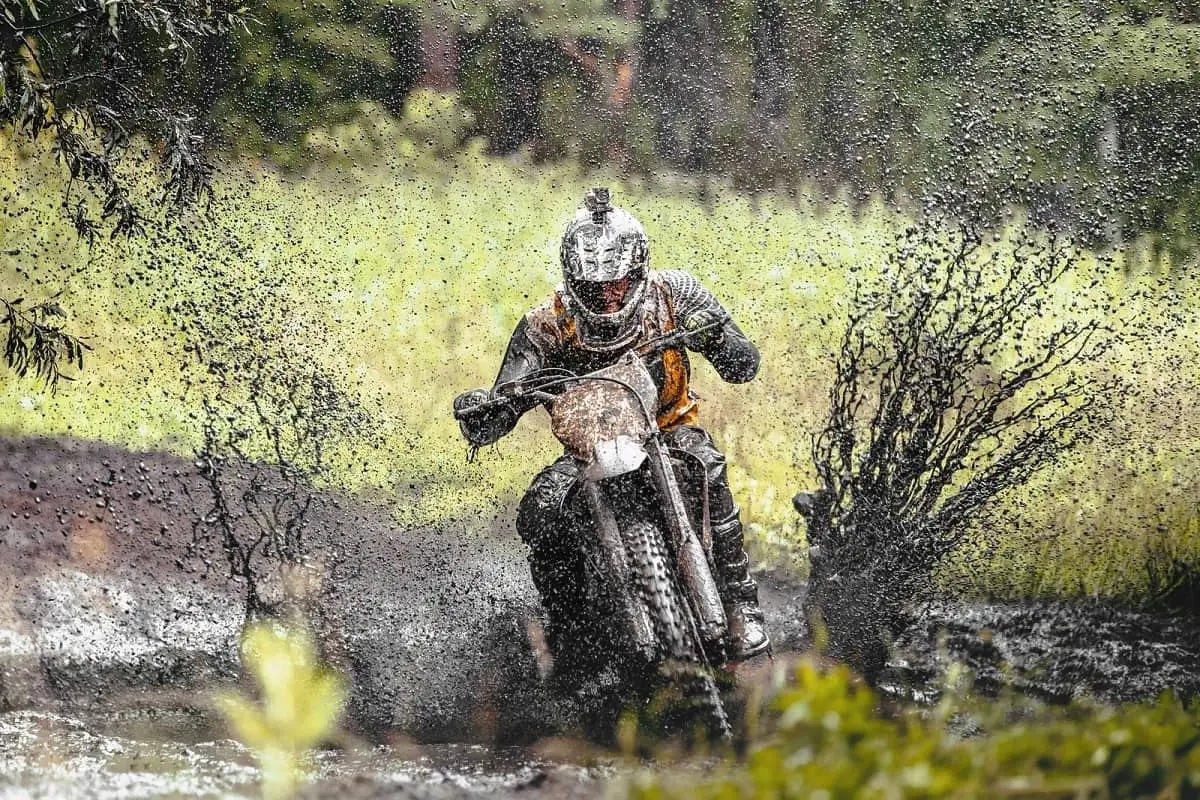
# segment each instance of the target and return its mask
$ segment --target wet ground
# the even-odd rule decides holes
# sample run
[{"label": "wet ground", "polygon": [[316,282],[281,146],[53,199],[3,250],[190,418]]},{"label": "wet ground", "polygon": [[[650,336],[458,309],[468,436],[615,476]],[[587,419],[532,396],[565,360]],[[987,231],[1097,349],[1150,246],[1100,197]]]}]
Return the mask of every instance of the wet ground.
[{"label": "wet ground", "polygon": [[974,690],[990,695],[1005,687],[1048,702],[1060,703],[1087,696],[1112,703],[1152,699],[1169,690],[1190,697],[1200,696],[1200,619],[1123,609],[1101,604],[1035,603],[1027,604],[970,602],[943,600],[922,604],[900,639],[881,683],[901,695],[929,696],[931,686],[938,682],[938,671],[953,659],[974,671]]},{"label": "wet ground", "polygon": [[[237,742],[211,731],[193,716],[165,712],[157,715],[87,714],[70,715],[33,711],[17,711],[0,715],[0,798],[89,798],[228,797],[258,797],[260,773],[251,752]],[[475,744],[370,744],[358,742],[343,748],[317,751],[306,761],[304,797],[462,798],[484,794],[493,798],[543,796],[568,798],[596,796],[616,772],[614,767],[604,761],[583,766],[525,748],[493,748]]]},{"label": "wet ground", "polygon": [[[212,688],[235,683],[244,586],[226,577],[220,552],[190,551],[192,521],[209,509],[206,489],[191,463],[171,457],[67,440],[8,439],[0,444],[0,797],[255,795],[257,774],[250,755],[214,722],[206,704]],[[502,797],[588,797],[602,794],[615,769],[560,743],[592,734],[544,687],[529,635],[538,614],[522,551],[506,520],[402,530],[385,509],[344,498],[322,497],[314,504],[309,535],[321,579],[311,607],[326,655],[352,680],[345,723],[352,738],[340,749],[321,752],[310,765],[312,797],[456,797],[483,792]],[[1200,695],[1200,622],[1092,605],[1021,605],[938,601],[917,608],[883,679],[884,691],[919,703],[934,698],[939,674],[950,659],[968,664],[984,692],[1006,685],[1054,702],[1086,694],[1113,701],[1153,697],[1165,689]],[[802,585],[782,572],[759,575],[763,605],[781,657],[806,646]]]}]

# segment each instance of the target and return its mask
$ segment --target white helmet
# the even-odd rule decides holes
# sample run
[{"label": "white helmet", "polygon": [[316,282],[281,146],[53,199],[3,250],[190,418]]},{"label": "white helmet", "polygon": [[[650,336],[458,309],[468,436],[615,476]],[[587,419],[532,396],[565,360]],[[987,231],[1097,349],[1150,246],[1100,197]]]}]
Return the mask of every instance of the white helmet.
[{"label": "white helmet", "polygon": [[560,255],[569,309],[574,314],[581,343],[588,349],[606,351],[626,346],[635,339],[640,329],[640,312],[646,296],[648,264],[648,241],[641,223],[625,210],[611,205],[609,189],[601,187],[588,191],[584,204],[563,233]]}]

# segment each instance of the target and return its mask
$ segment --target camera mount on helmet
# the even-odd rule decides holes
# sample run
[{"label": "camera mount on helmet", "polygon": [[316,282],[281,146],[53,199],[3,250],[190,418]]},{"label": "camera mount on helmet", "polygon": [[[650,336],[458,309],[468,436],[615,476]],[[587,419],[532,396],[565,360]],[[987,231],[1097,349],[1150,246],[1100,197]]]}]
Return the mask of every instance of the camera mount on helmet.
[{"label": "camera mount on helmet", "polygon": [[612,211],[610,190],[606,187],[593,187],[585,196],[585,206],[591,214],[593,223],[599,225],[603,225],[607,214]]}]

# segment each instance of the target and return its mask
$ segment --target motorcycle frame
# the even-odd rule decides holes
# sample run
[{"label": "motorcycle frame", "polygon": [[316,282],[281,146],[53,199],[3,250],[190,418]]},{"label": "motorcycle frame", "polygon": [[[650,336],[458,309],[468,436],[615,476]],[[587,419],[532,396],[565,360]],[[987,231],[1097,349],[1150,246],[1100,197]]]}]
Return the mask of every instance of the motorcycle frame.
[{"label": "motorcycle frame", "polygon": [[[708,650],[724,640],[728,625],[709,557],[692,523],[687,504],[652,406],[658,396],[645,364],[637,353],[631,351],[611,366],[564,382],[596,380],[620,386],[635,398],[645,426],[640,444],[646,455],[644,464],[655,489],[663,501],[662,516],[666,526],[667,543],[673,554],[682,588],[695,618],[698,641]],[[602,576],[616,590],[637,649],[653,648],[655,641],[653,629],[644,609],[630,594],[628,583],[619,578],[629,559],[614,511],[598,481],[583,477],[582,470],[578,483],[585,498],[603,551],[607,557],[601,566]],[[569,443],[563,439],[572,431],[556,429],[555,434],[571,450]],[[590,421],[576,417],[572,425],[587,427]],[[562,398],[553,398],[551,412],[554,417],[553,405]]]}]

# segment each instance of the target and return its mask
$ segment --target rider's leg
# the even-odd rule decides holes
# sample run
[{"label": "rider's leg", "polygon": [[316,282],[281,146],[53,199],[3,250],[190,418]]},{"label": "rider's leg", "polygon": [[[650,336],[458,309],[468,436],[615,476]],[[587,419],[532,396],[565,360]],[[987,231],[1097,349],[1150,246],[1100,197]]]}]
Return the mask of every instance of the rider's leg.
[{"label": "rider's leg", "polygon": [[758,605],[757,585],[748,572],[748,557],[744,549],[744,538],[739,509],[734,500],[728,483],[725,457],[717,448],[708,432],[696,426],[681,426],[667,433],[666,438],[669,447],[685,450],[703,463],[707,476],[712,537],[712,553],[718,585],[730,623],[730,637],[734,650],[730,657],[740,661],[768,650],[769,642],[762,613]]},{"label": "rider's leg", "polygon": [[578,600],[573,590],[579,585],[576,552],[569,544],[572,522],[563,510],[563,499],[578,473],[578,467],[572,458],[564,455],[543,470],[535,477],[519,506],[516,523],[519,535],[530,549],[528,557],[532,578],[549,618],[550,628],[547,633],[554,649],[564,622],[572,618]]}]

